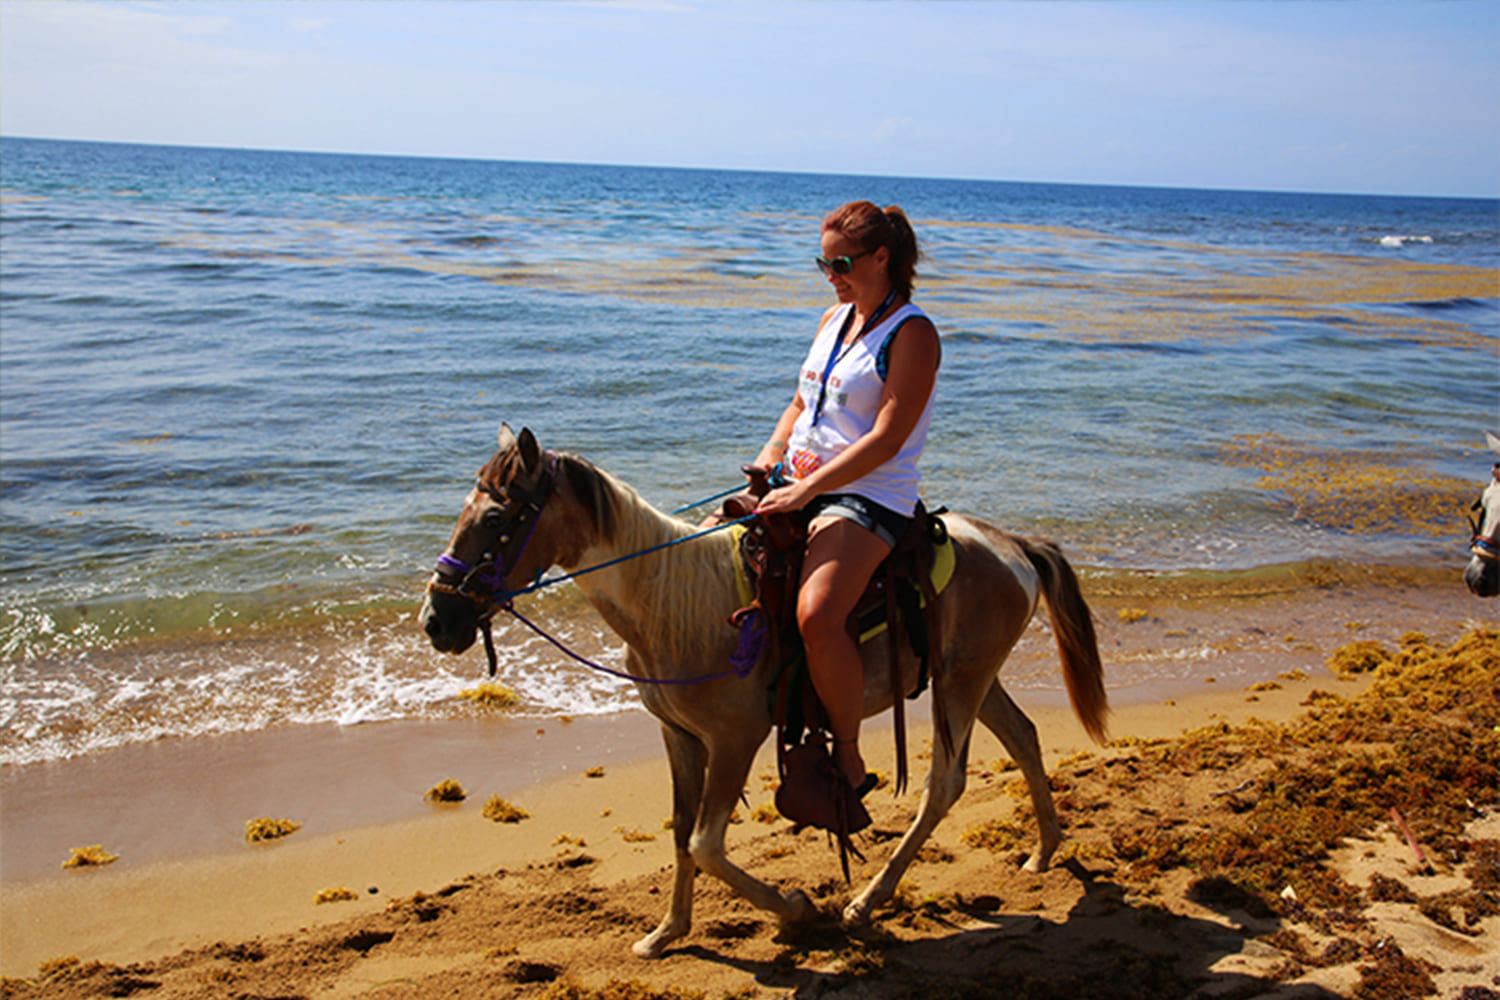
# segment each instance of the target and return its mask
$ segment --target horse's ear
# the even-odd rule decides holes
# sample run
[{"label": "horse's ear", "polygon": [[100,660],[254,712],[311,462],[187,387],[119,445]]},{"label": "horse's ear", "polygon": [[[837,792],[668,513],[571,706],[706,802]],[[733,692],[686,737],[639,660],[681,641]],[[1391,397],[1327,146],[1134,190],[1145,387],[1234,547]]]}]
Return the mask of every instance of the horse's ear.
[{"label": "horse's ear", "polygon": [[524,467],[528,473],[535,473],[541,462],[541,449],[532,432],[527,428],[523,428],[516,442],[522,458]]},{"label": "horse's ear", "polygon": [[515,447],[517,443],[516,438],[508,423],[502,422],[499,429],[498,436],[498,447],[501,452],[507,451]]}]

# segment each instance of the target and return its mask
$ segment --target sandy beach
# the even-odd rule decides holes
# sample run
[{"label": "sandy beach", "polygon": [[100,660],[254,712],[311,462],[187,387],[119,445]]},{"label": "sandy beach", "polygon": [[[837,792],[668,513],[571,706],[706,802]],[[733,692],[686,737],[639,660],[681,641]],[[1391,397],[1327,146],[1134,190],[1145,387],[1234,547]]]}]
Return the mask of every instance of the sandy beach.
[{"label": "sandy beach", "polygon": [[[1153,661],[1152,680],[1112,691],[1111,744],[1093,746],[1055,691],[1016,696],[1038,725],[1068,839],[1048,873],[1028,875],[1017,864],[1036,833],[998,740],[976,729],[966,792],[872,927],[845,930],[835,917],[852,893],[825,838],[769,815],[774,771],[768,746],[755,768],[729,842],[732,856],[760,878],[807,890],[824,915],[808,927],[781,928],[708,877],[699,878],[694,931],[657,962],[638,961],[628,949],[665,911],[670,855],[668,780],[654,721],[642,713],[567,721],[505,719],[271,730],[251,736],[161,743],[0,773],[0,964],[6,997],[907,997],[1500,997],[1500,800],[1481,784],[1447,812],[1452,788],[1496,774],[1497,607],[1470,597],[1455,578],[1389,572],[1309,582],[1264,575],[1238,592],[1207,595],[1162,578],[1090,590],[1106,665]],[[1232,829],[1280,796],[1287,775],[1344,748],[1375,760],[1405,739],[1349,720],[1340,741],[1318,743],[1329,713],[1406,702],[1380,670],[1337,679],[1327,666],[1337,650],[1357,642],[1382,651],[1388,673],[1435,663],[1433,677],[1478,662],[1470,704],[1430,709],[1420,746],[1470,739],[1466,769],[1431,776],[1446,791],[1350,831],[1280,886],[1252,890],[1227,858],[1206,862],[1186,833]],[[862,838],[855,888],[877,870],[915,810],[920,792],[871,795],[874,829]],[[303,827],[277,842],[245,844],[244,822],[259,816],[294,819]],[[1055,653],[1036,624],[1016,653],[1016,669],[1035,669]],[[97,843],[120,858],[108,866],[62,870],[70,849]],[[867,760],[890,770],[890,730],[881,719],[866,728]],[[469,795],[461,804],[430,805],[422,794],[443,778],[456,778]],[[480,809],[495,794],[530,813],[518,824],[487,821]],[[915,708],[913,758],[924,754],[925,702]],[[344,901],[314,902],[329,889],[349,889]],[[1348,884],[1342,898],[1315,887]]]}]

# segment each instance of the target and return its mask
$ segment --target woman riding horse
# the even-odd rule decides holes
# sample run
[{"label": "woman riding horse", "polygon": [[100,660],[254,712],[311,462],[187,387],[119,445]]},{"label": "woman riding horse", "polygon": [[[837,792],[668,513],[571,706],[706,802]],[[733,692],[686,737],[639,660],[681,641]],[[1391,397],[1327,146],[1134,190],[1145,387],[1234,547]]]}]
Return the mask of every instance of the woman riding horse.
[{"label": "woman riding horse", "polygon": [[825,312],[801,370],[798,388],[754,464],[767,469],[781,464],[792,481],[767,493],[755,513],[773,514],[804,510],[810,518],[796,612],[810,677],[830,722],[836,762],[851,787],[863,792],[873,785],[857,746],[866,684],[859,650],[845,623],[874,572],[904,533],[918,501],[917,461],[925,445],[941,351],[936,327],[910,302],[919,252],[915,235],[902,209],[859,200],[836,209],[823,221],[819,264],[839,302]]}]

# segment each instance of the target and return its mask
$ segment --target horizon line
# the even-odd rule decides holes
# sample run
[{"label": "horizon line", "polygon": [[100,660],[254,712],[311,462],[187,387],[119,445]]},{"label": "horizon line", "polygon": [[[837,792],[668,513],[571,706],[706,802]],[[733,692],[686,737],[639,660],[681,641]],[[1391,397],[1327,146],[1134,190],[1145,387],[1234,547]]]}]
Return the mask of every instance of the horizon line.
[{"label": "horizon line", "polygon": [[1319,190],[1292,188],[1256,188],[1108,181],[1048,180],[964,176],[960,175],[862,174],[806,169],[691,165],[656,163],[625,163],[602,160],[581,160],[577,161],[470,155],[423,153],[403,153],[231,145],[27,135],[0,134],[0,140],[82,143],[241,152],[283,153],[307,155],[368,157],[374,158],[448,160],[464,162],[509,163],[554,166],[572,166],[775,174],[810,176],[952,181],[967,183],[1023,184],[1074,187],[1121,188],[1166,191],[1194,191],[1228,193],[1307,195],[1338,197],[1379,197],[1481,201],[1500,201],[1500,187],[1495,194],[1416,194],[1408,192]]}]

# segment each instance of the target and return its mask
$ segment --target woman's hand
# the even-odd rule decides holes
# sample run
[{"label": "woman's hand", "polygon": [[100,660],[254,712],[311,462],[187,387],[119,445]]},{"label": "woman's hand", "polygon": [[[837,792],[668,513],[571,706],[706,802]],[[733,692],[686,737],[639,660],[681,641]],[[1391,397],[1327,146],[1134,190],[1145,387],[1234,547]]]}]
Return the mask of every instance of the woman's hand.
[{"label": "woman's hand", "polygon": [[813,497],[799,480],[787,485],[770,490],[760,501],[755,510],[755,514],[789,513],[800,509],[808,503]]}]

